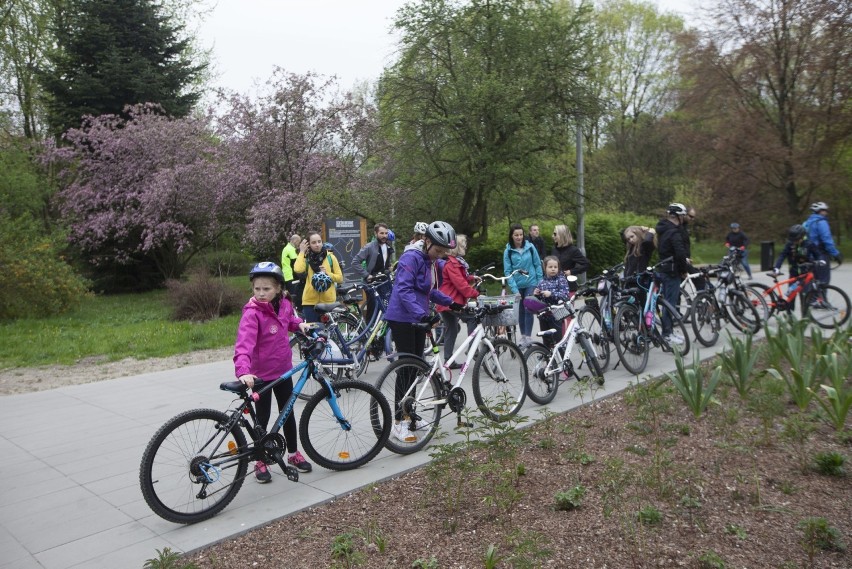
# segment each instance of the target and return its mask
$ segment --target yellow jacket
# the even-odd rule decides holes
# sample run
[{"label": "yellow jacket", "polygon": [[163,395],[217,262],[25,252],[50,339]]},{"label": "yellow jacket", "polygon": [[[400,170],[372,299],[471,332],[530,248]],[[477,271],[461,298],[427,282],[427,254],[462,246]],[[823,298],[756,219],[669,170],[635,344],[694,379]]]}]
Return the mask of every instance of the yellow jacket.
[{"label": "yellow jacket", "polygon": [[[304,254],[299,252],[292,270],[296,273],[303,273],[307,271],[307,275],[302,296],[302,305],[312,306],[321,303],[330,303],[336,301],[336,288],[332,287],[323,293],[317,292],[312,285],[313,270],[307,262]],[[335,284],[342,284],[344,279],[340,264],[331,252],[328,252],[323,264],[326,268],[326,272]]]}]

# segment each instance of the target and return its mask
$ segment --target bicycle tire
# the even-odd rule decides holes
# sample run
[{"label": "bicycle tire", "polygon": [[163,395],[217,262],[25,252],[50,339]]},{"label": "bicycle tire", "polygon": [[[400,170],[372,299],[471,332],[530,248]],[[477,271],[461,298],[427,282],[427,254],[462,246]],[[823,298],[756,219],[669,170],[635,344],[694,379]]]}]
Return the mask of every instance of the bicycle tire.
[{"label": "bicycle tire", "polygon": [[553,352],[541,344],[533,344],[524,351],[524,358],[528,371],[527,396],[534,402],[540,405],[545,405],[549,403],[555,398],[558,388],[561,369],[550,373],[546,373],[551,361]]},{"label": "bicycle tire", "polygon": [[[290,340],[290,345],[292,353],[292,363],[294,368],[302,362],[301,340],[303,337],[295,333]],[[309,378],[298,397],[298,398],[304,401],[308,401],[320,390],[320,383]],[[333,383],[341,380],[343,376],[343,368],[339,366],[324,365],[322,368],[324,375]]]},{"label": "bicycle tire", "polygon": [[762,283],[754,282],[748,282],[746,286],[758,290],[761,294],[768,308],[768,319],[776,315],[778,311],[779,297],[774,288],[772,288]]},{"label": "bicycle tire", "polygon": [[763,295],[763,291],[759,288],[748,285],[743,285],[739,290],[745,294],[746,298],[750,301],[757,311],[762,325],[766,323],[771,315],[767,302]]},{"label": "bicycle tire", "polygon": [[597,310],[590,307],[583,307],[578,313],[577,317],[579,325],[588,332],[590,340],[595,348],[601,370],[606,371],[609,367],[611,360],[611,344],[603,327],[603,323],[600,314]]},{"label": "bicycle tire", "polygon": [[[161,426],[147,445],[143,453],[139,477],[142,494],[149,507],[158,515],[168,521],[184,524],[196,523],[211,518],[225,508],[236,496],[245,479],[249,462],[245,435],[240,427],[236,426],[220,440],[216,434],[229,419],[225,413],[211,409],[195,409],[177,415]],[[221,469],[211,469],[211,473],[217,478],[208,488],[212,488],[203,499],[196,497],[202,486],[199,480],[203,475],[198,466],[219,459],[228,459],[231,454],[228,444],[232,442],[242,455],[227,462],[233,463]],[[215,443],[221,452],[211,456],[204,454],[204,447]]]},{"label": "bicycle tire", "polygon": [[[597,357],[595,351],[594,347],[587,333],[585,332],[578,335],[578,343],[582,352],[582,356],[587,365],[587,369],[595,374],[588,378],[593,379],[597,384],[602,386],[605,382],[605,378]],[[587,379],[584,376],[582,380]]]},{"label": "bicycle tire", "polygon": [[378,389],[371,384],[358,380],[340,380],[333,385],[338,407],[350,426],[348,430],[343,428],[334,414],[330,404],[323,405],[327,400],[323,392],[316,393],[306,404],[302,412],[299,427],[300,441],[306,453],[319,465],[329,470],[340,471],[351,470],[362,466],[371,460],[383,449],[389,435],[391,426],[391,412],[387,401]]},{"label": "bicycle tire", "polygon": [[[417,438],[416,442],[403,442],[390,435],[384,446],[393,453],[405,455],[420,451],[431,440],[438,428],[445,403],[437,404],[433,402],[444,399],[446,391],[442,389],[440,374],[431,374],[432,367],[423,360],[415,357],[402,357],[386,367],[376,382],[376,386],[389,403],[394,421],[403,421],[407,410],[409,420],[413,419],[416,427],[417,418],[426,423],[426,427],[413,431]],[[420,400],[399,401],[396,392],[397,380],[407,376],[418,382],[427,381],[428,385]],[[421,384],[418,389],[423,389]],[[409,407],[403,410],[403,406]]]},{"label": "bicycle tire", "polygon": [[705,291],[696,295],[692,305],[693,316],[691,325],[696,339],[700,344],[706,347],[714,346],[717,342],[720,335],[721,327],[721,316],[719,308],[714,296],[711,292]]},{"label": "bicycle tire", "polygon": [[[666,349],[681,356],[685,356],[689,353],[691,346],[691,342],[684,321],[677,311],[663,298],[659,298],[657,305],[659,314],[655,321],[655,333]],[[680,335],[683,339],[683,344],[675,348],[671,344],[667,344],[663,338],[662,331],[662,315],[663,311],[669,312],[672,321],[673,331],[679,330]]]},{"label": "bicycle tire", "polygon": [[497,339],[492,342],[493,351],[487,349],[478,353],[475,357],[471,381],[474,399],[482,413],[496,422],[502,422],[514,416],[521,408],[526,398],[528,382],[528,373],[523,354],[517,345],[506,339]]},{"label": "bicycle tire", "polygon": [[849,318],[850,304],[849,296],[841,289],[831,284],[826,285],[820,284],[818,290],[809,291],[803,301],[804,316],[808,318],[819,327],[826,329],[833,329],[845,325]]},{"label": "bicycle tire", "polygon": [[617,311],[614,323],[614,340],[618,357],[625,369],[635,375],[641,374],[647,366],[650,344],[642,322],[640,310],[633,304],[622,304]]},{"label": "bicycle tire", "polygon": [[738,331],[749,334],[755,334],[761,329],[761,320],[756,308],[743,292],[736,290],[728,290],[725,303],[725,310],[727,314],[727,318],[734,326]]}]

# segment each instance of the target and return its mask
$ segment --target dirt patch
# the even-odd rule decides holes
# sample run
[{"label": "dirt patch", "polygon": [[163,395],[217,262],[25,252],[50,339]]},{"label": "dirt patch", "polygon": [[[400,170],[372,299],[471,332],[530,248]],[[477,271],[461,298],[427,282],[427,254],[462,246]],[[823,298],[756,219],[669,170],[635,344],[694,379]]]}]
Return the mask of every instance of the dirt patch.
[{"label": "dirt patch", "polygon": [[168,357],[143,359],[127,358],[117,361],[107,361],[102,357],[86,357],[73,365],[54,365],[0,370],[0,395],[8,395],[47,390],[70,385],[75,385],[164,370],[174,369],[186,366],[232,359],[233,347],[197,351]]}]

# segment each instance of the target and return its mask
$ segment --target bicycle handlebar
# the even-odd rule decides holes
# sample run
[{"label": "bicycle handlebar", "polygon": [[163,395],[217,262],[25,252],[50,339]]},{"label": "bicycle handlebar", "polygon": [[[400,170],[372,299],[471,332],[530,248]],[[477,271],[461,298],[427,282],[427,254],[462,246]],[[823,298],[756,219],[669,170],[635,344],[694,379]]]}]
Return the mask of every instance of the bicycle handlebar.
[{"label": "bicycle handlebar", "polygon": [[489,278],[495,281],[500,281],[502,285],[516,274],[522,274],[528,277],[528,271],[521,269],[515,269],[510,274],[506,276],[500,277],[495,276],[489,273],[487,273],[480,275],[483,278]]}]

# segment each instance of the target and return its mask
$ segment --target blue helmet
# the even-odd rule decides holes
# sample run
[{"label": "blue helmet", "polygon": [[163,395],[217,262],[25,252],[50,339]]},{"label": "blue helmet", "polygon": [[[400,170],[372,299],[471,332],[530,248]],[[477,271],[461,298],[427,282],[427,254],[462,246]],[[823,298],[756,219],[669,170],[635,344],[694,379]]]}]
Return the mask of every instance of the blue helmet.
[{"label": "blue helmet", "polygon": [[388,232],[387,240],[392,242],[393,241],[395,240],[395,233],[392,231],[394,230],[389,229]]},{"label": "blue helmet", "polygon": [[332,279],[328,274],[320,272],[316,272],[313,276],[311,280],[311,285],[317,292],[321,293],[325,292],[330,289],[333,283]]},{"label": "blue helmet", "polygon": [[259,262],[249,271],[249,279],[253,281],[254,278],[258,276],[272,276],[282,284],[284,284],[284,278],[282,270],[278,265],[272,262]]}]

